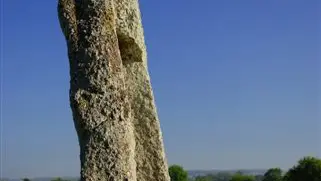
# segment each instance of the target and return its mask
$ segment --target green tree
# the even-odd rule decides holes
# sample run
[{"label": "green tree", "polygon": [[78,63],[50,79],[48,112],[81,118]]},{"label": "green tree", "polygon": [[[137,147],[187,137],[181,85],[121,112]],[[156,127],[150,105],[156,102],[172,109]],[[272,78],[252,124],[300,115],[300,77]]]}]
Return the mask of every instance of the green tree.
[{"label": "green tree", "polygon": [[290,169],[288,171],[285,175],[283,180],[286,181],[321,181],[321,160],[317,158],[313,157],[304,157],[298,161],[297,165],[294,166]]},{"label": "green tree", "polygon": [[245,175],[238,173],[237,173],[233,175],[230,181],[255,181],[255,177],[250,175]]},{"label": "green tree", "polygon": [[258,174],[260,175],[255,175],[255,181],[263,181],[264,175],[262,175]]},{"label": "green tree", "polygon": [[23,178],[22,181],[32,181],[28,178]]},{"label": "green tree", "polygon": [[272,168],[268,170],[267,170],[264,175],[263,178],[263,180],[261,181],[282,181],[282,170],[279,168]]},{"label": "green tree", "polygon": [[185,171],[183,167],[178,165],[173,165],[169,167],[169,173],[171,180],[172,181],[187,181],[188,179],[188,175],[187,171]]}]

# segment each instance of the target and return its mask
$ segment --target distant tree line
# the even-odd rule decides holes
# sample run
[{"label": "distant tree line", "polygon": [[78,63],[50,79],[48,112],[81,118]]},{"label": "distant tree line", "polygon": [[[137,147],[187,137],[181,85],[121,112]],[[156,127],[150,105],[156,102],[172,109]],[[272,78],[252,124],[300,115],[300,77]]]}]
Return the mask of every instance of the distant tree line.
[{"label": "distant tree line", "polygon": [[[203,176],[197,176],[194,178],[190,178],[187,171],[183,167],[179,165],[173,165],[169,167],[169,174],[172,181],[321,181],[321,159],[314,157],[304,157],[298,161],[296,165],[295,165],[286,172],[284,174],[280,168],[271,168],[266,171],[263,175],[255,175],[245,174],[241,172],[237,172],[233,174],[226,172],[221,172],[214,174],[210,174]],[[58,177],[51,181],[69,181]],[[27,178],[23,178],[22,181],[32,181]]]},{"label": "distant tree line", "polygon": [[[59,177],[53,179],[50,181],[68,181],[70,180],[65,180]],[[24,178],[20,180],[24,181],[31,181],[31,179],[27,178]]]},{"label": "distant tree line", "polygon": [[169,167],[169,174],[171,178],[171,181],[321,181],[321,160],[317,158],[313,157],[305,157],[297,161],[299,162],[287,171],[284,174],[280,168],[271,168],[266,171],[263,175],[255,175],[243,174],[242,172],[238,172],[233,174],[225,172],[221,172],[214,174],[210,174],[203,176],[197,176],[194,178],[189,178],[186,170],[181,166],[177,165],[173,165]]}]

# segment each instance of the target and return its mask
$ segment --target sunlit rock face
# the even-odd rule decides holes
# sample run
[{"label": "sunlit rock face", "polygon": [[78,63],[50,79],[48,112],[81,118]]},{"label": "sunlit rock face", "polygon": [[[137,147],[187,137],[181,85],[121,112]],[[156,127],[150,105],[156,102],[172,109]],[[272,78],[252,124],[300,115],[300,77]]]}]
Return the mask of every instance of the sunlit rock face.
[{"label": "sunlit rock face", "polygon": [[147,68],[147,56],[139,7],[137,0],[58,0],[58,12],[61,28],[66,38],[70,65],[70,103],[73,115],[74,123],[78,136],[80,148],[81,172],[81,180],[92,181],[100,180],[123,181],[169,181],[167,166],[160,127]]}]

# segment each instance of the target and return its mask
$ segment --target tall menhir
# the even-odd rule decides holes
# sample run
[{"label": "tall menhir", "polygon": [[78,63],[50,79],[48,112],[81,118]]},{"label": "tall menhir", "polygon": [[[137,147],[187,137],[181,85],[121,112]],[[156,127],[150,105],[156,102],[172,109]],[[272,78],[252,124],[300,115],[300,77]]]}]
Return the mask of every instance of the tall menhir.
[{"label": "tall menhir", "polygon": [[58,7],[59,21],[67,42],[70,71],[70,103],[73,115],[74,123],[77,133],[80,147],[81,181],[96,181],[100,180],[113,181],[170,181],[163,146],[162,136],[147,68],[147,58],[138,0],[59,0]]}]

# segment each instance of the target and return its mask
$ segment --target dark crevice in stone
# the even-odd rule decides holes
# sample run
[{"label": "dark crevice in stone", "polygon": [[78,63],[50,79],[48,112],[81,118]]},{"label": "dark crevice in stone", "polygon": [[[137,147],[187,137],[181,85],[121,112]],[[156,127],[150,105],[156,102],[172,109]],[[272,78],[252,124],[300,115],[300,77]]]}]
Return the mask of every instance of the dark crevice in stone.
[{"label": "dark crevice in stone", "polygon": [[120,52],[123,65],[135,62],[142,62],[142,50],[137,43],[136,43],[134,38],[123,34],[118,33],[117,35]]}]

